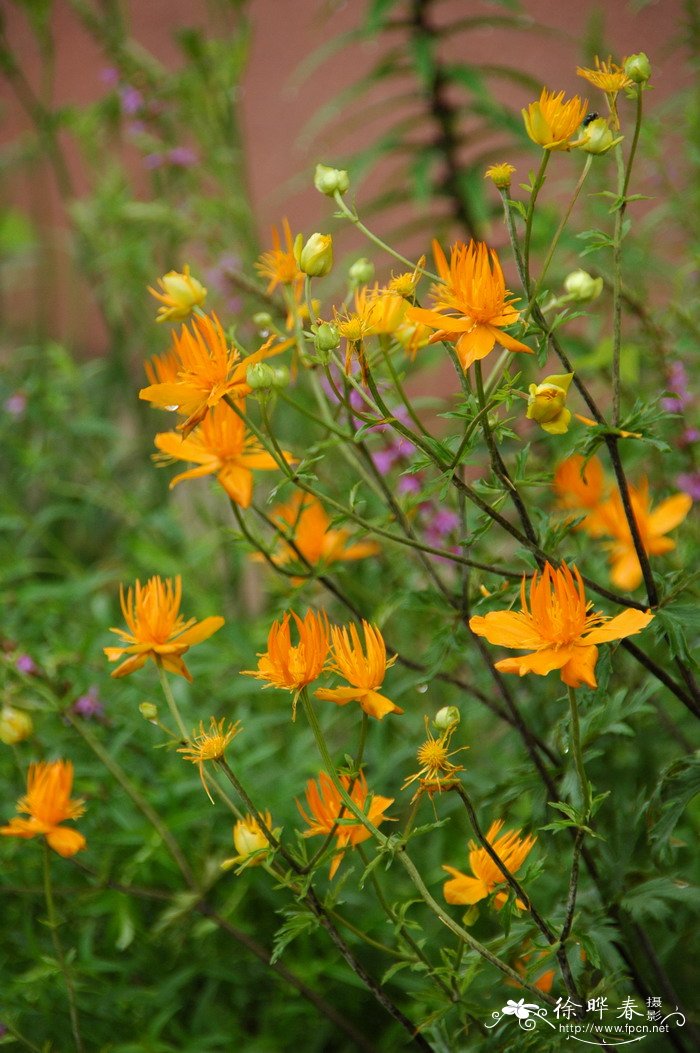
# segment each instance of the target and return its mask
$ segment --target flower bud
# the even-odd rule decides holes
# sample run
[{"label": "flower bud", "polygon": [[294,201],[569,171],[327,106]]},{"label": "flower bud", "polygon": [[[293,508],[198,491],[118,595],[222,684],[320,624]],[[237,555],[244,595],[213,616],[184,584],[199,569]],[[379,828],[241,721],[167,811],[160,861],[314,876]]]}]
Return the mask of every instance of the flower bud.
[{"label": "flower bud", "polygon": [[581,136],[573,145],[587,153],[597,155],[605,154],[613,147],[623,140],[623,136],[615,136],[605,118],[596,118],[587,125]]},{"label": "flower bud", "polygon": [[327,322],[323,322],[316,328],[314,342],[316,350],[321,353],[333,351],[339,347],[340,343],[340,336],[335,325]]},{"label": "flower bud", "polygon": [[595,299],[601,294],[603,287],[603,281],[602,277],[594,278],[588,273],[582,269],[578,269],[567,276],[564,282],[564,286],[568,294],[577,301],[590,301]]},{"label": "flower bud", "polygon": [[509,189],[511,184],[511,175],[516,171],[515,167],[508,163],[491,165],[486,171],[484,177],[490,179],[498,189]]},{"label": "flower bud", "polygon": [[461,720],[461,715],[459,709],[455,706],[448,706],[442,708],[437,712],[433,721],[433,725],[436,729],[444,731],[459,724]]},{"label": "flower bud", "polygon": [[0,712],[0,742],[9,745],[14,745],[30,737],[33,732],[33,723],[30,716],[24,711],[5,705]]},{"label": "flower bud", "polygon": [[247,370],[246,377],[246,382],[253,391],[268,390],[275,385],[275,372],[274,368],[263,362],[257,362]]},{"label": "flower bud", "polygon": [[547,432],[553,434],[562,434],[566,432],[571,418],[571,413],[565,406],[568,391],[574,373],[563,375],[553,375],[546,377],[540,385],[530,384],[529,391],[528,405],[526,414],[527,418],[535,421]]},{"label": "flower bud", "polygon": [[253,324],[260,330],[269,330],[273,323],[272,316],[267,312],[256,312],[252,318]]},{"label": "flower bud", "polygon": [[[235,823],[233,830],[233,837],[234,845],[239,855],[245,857],[268,847],[268,842],[254,817],[249,815]],[[263,819],[269,819],[269,813]]]},{"label": "flower bud", "polygon": [[150,721],[155,721],[158,717],[158,708],[153,702],[142,702],[139,706],[139,711],[144,719]]},{"label": "flower bud", "polygon": [[288,386],[290,379],[289,370],[285,365],[272,367],[274,376],[273,377],[273,385],[275,388],[282,389]]},{"label": "flower bud", "polygon": [[333,264],[333,251],[331,235],[326,235],[314,232],[304,245],[301,235],[297,236],[294,246],[294,256],[301,271],[311,277],[322,277],[329,273]]},{"label": "flower bud", "polygon": [[157,280],[162,292],[149,287],[149,292],[163,305],[157,310],[157,322],[185,320],[195,307],[201,306],[206,298],[207,292],[206,288],[195,278],[190,273],[189,267],[185,265],[182,272],[171,271]]},{"label": "flower bud", "polygon": [[320,192],[332,198],[336,191],[342,195],[346,193],[350,185],[349,177],[347,171],[338,169],[318,163],[315,170],[314,181],[315,188]]},{"label": "flower bud", "polygon": [[623,65],[625,74],[636,84],[644,84],[651,78],[651,64],[646,54],[642,52],[631,55],[625,59]]},{"label": "flower bud", "polygon": [[351,284],[355,286],[366,284],[372,281],[375,271],[374,265],[369,259],[362,257],[354,262],[349,268],[348,274]]}]

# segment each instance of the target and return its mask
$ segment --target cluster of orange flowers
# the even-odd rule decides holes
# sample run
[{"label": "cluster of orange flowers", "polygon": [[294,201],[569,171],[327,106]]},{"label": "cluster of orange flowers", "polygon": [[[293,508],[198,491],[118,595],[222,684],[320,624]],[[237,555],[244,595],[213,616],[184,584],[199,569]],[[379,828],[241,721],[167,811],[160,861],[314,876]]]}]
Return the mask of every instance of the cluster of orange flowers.
[{"label": "cluster of orange flowers", "polygon": [[[642,582],[642,571],[619,491],[606,480],[602,465],[595,456],[587,460],[575,454],[560,464],[555,472],[553,485],[560,507],[583,517],[576,527],[594,538],[610,538],[604,543],[611,565],[611,579],[618,588],[634,590]],[[644,478],[638,486],[630,485],[630,501],[640,537],[646,553],[650,556],[663,554],[675,549],[675,542],[666,535],[683,521],[692,506],[692,498],[688,494],[678,493],[663,501],[653,510],[650,503],[648,483]]]}]

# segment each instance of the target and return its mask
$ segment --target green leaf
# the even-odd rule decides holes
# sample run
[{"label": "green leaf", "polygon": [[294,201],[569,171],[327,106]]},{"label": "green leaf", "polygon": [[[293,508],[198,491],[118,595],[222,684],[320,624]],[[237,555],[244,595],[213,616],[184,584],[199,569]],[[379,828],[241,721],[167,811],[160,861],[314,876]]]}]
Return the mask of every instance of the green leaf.
[{"label": "green leaf", "polygon": [[270,961],[272,965],[279,959],[289,944],[300,935],[318,926],[318,921],[313,914],[305,910],[286,910],[282,912],[287,919],[275,934],[273,942],[273,949]]}]

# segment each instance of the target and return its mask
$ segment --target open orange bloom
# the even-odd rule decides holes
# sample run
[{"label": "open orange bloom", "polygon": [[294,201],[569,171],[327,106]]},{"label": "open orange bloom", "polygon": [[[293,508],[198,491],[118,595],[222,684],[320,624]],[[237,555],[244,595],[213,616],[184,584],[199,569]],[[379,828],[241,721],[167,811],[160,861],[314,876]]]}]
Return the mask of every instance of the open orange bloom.
[{"label": "open orange bloom", "polygon": [[[259,655],[258,670],[242,671],[243,675],[247,675],[266,681],[265,687],[275,687],[293,692],[294,714],[298,697],[301,690],[317,679],[324,670],[330,647],[328,618],[325,612],[315,613],[309,609],[303,620],[294,612],[287,612],[281,622],[274,621],[268,635],[268,651]],[[290,618],[294,619],[299,639],[298,645],[291,644]]]},{"label": "open orange bloom", "polygon": [[387,661],[385,644],[381,632],[363,619],[362,623],[365,645],[364,650],[354,623],[349,628],[332,626],[333,662],[330,668],[341,675],[351,686],[332,689],[320,689],[315,692],[317,698],[343,705],[355,700],[368,715],[381,719],[389,712],[403,713],[402,709],[377,691],[382,685],[387,668],[394,664],[396,656]]},{"label": "open orange bloom", "polygon": [[521,612],[500,611],[470,618],[469,625],[473,632],[486,638],[490,643],[532,652],[524,655],[495,662],[495,668],[501,671],[523,675],[529,672],[544,676],[553,670],[559,670],[562,682],[574,688],[584,683],[593,689],[598,685],[594,674],[598,651],[597,644],[621,639],[639,632],[653,619],[652,613],[629,608],[612,619],[598,612],[590,613],[591,603],[586,601],[583,583],[575,565],[571,570],[564,564],[556,570],[547,562],[542,574],[534,573],[530,583],[529,606],[524,576],[521,586]]},{"label": "open orange bloom", "polygon": [[191,681],[191,676],[182,659],[189,648],[213,635],[225,623],[221,616],[209,617],[198,623],[194,617],[186,621],[179,612],[181,600],[181,579],[178,575],[174,581],[154,576],[144,586],[137,579],[134,588],[129,587],[125,595],[123,586],[119,587],[121,607],[128,629],[110,628],[128,645],[123,647],[105,647],[104,652],[110,662],[117,661],[125,655],[131,655],[110,675],[117,678],[123,677],[142,667],[150,657],[170,672],[178,674]]},{"label": "open orange bloom", "polygon": [[[195,432],[186,439],[176,432],[158,433],[154,441],[161,454],[153,457],[163,465],[176,460],[194,462],[197,466],[175,476],[170,483],[171,489],[183,481],[214,474],[232,501],[244,508],[250,505],[253,488],[253,470],[273,470],[278,467],[277,462],[253,436],[247,434],[244,421],[225,403],[220,403],[212,409]],[[287,453],[286,459],[292,461],[291,454]]]},{"label": "open orange bloom", "polygon": [[[246,378],[247,371],[253,364],[284,349],[290,342],[274,345],[276,337],[272,337],[258,350],[242,359],[237,349],[229,348],[224,331],[216,315],[193,318],[191,329],[183,325],[180,335],[174,332],[172,353],[177,357],[177,374],[175,378],[153,383],[139,391],[140,398],[164,409],[174,409],[187,418],[178,428],[186,435],[204,419],[209,409],[226,396],[238,399],[250,393]],[[173,377],[173,361],[160,359],[152,364],[157,372],[161,367],[167,376]]]},{"label": "open orange bloom", "polygon": [[633,82],[627,75],[622,67],[613,62],[610,55],[606,61],[602,61],[595,55],[595,69],[581,67],[577,67],[576,73],[591,84],[609,95],[615,95],[621,90],[632,86]]},{"label": "open orange bloom", "polygon": [[[328,565],[340,561],[356,561],[375,554],[379,551],[379,545],[372,541],[350,543],[350,532],[342,528],[331,528],[329,517],[320,501],[313,496],[297,491],[287,503],[277,506],[271,515],[287,528],[288,534],[303,557],[311,566]],[[293,548],[282,540],[276,562],[283,564],[298,558]]]},{"label": "open orange bloom", "polygon": [[576,96],[565,102],[563,90],[557,94],[543,87],[539,100],[532,103],[522,113],[527,133],[531,140],[547,150],[569,150],[571,146],[571,138],[584,119],[588,109],[588,101]]},{"label": "open orange bloom", "polygon": [[298,292],[304,282],[305,275],[300,269],[294,255],[294,241],[289,222],[285,216],[282,222],[283,231],[286,247],[282,248],[280,237],[276,228],[272,227],[272,234],[273,248],[260,256],[255,268],[262,277],[269,280],[266,292],[270,293],[280,284],[292,287],[294,291]]},{"label": "open orange bloom", "polygon": [[61,825],[66,821],[79,818],[84,813],[84,804],[82,800],[70,798],[73,780],[73,764],[69,761],[58,760],[51,762],[42,762],[30,765],[27,783],[27,795],[17,800],[17,811],[29,815],[30,819],[12,818],[7,826],[0,827],[0,835],[29,839],[44,835],[51,848],[63,857],[70,857],[86,847],[86,841],[83,835],[76,830]]},{"label": "open orange bloom", "polygon": [[578,514],[585,511],[585,517],[575,529],[584,530],[593,536],[600,536],[609,532],[606,518],[603,512],[609,488],[606,482],[602,465],[597,456],[586,460],[579,454],[574,454],[558,465],[554,475],[553,486],[560,507]]},{"label": "open orange bloom", "polygon": [[[663,501],[653,511],[650,505],[648,484],[645,478],[638,487],[630,486],[630,500],[644,549],[648,555],[658,555],[674,550],[676,542],[665,536],[685,519],[693,503],[691,495],[684,493],[678,493]],[[610,554],[611,566],[611,580],[620,589],[633,590],[642,582],[643,576],[619,492],[615,492],[606,503],[603,510],[605,521],[608,525],[606,532],[615,539],[606,544]]]},{"label": "open orange bloom", "polygon": [[[297,799],[297,806],[302,817],[310,829],[303,833],[306,838],[320,834],[327,835],[336,827],[334,835],[339,849],[332,859],[329,877],[333,878],[347,848],[358,844],[370,838],[370,832],[359,822],[335,827],[339,818],[349,818],[350,814],[339,793],[326,772],[320,772],[318,782],[312,779],[307,782],[305,794],[310,815],[306,813]],[[372,794],[370,798],[369,809],[366,808],[368,790],[364,773],[359,773],[350,792],[350,797],[374,825],[378,826],[387,819],[384,813],[395,800]],[[340,776],[341,783],[347,792],[352,781],[349,775]]]},{"label": "open orange bloom", "polygon": [[[469,862],[473,876],[466,875],[452,867],[445,866],[441,868],[453,876],[444,886],[445,899],[449,904],[473,905],[490,895],[497,886],[505,883],[504,876],[484,848],[470,840],[469,845]],[[512,831],[497,837],[505,822],[501,818],[492,823],[486,835],[486,839],[509,871],[513,874],[521,867],[538,839],[532,835],[522,838],[519,831]],[[494,898],[494,906],[501,908],[507,899],[507,892],[498,892]],[[516,899],[516,905],[522,909],[526,906],[520,899]]]},{"label": "open orange bloom", "polygon": [[430,339],[431,343],[443,340],[454,341],[457,354],[465,371],[474,362],[485,358],[493,349],[496,343],[513,352],[533,353],[531,348],[503,332],[502,328],[518,322],[519,312],[513,307],[514,297],[506,288],[503,272],[496,252],[482,243],[472,241],[467,245],[460,242],[452,247],[449,266],[441,246],[434,240],[433,247],[436,265],[443,283],[433,285],[431,294],[436,306],[432,309],[408,307],[407,318],[437,330]]}]

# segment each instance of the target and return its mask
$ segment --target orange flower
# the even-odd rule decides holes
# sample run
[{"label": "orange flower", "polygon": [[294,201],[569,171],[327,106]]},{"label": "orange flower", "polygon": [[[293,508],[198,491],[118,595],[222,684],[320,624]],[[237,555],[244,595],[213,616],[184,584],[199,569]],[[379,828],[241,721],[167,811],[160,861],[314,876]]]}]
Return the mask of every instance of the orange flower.
[{"label": "orange flower", "polygon": [[404,712],[390,700],[379,693],[387,668],[394,664],[396,656],[387,661],[385,644],[381,632],[363,619],[362,623],[365,643],[364,651],[355,624],[348,628],[332,626],[333,662],[331,669],[341,675],[351,686],[332,689],[320,689],[315,692],[317,698],[343,705],[356,700],[367,714],[381,720],[389,712]]},{"label": "orange flower", "polygon": [[[320,501],[315,497],[297,491],[287,503],[277,506],[271,516],[287,527],[288,534],[305,560],[313,566],[321,564],[326,566],[339,561],[354,561],[376,554],[379,550],[378,543],[370,541],[349,544],[350,534],[345,528],[330,528],[330,520]],[[275,561],[282,564],[295,560],[297,556],[293,548],[282,541]]]},{"label": "orange flower", "polygon": [[193,733],[190,745],[178,748],[177,752],[183,754],[183,758],[197,765],[202,785],[210,800],[214,803],[204,778],[204,763],[211,760],[215,761],[220,760],[224,757],[226,749],[235,736],[241,731],[240,720],[226,727],[226,719],[222,717],[218,724],[215,718],[210,717],[210,731],[206,732],[202,721],[199,726],[199,734]]},{"label": "orange flower", "polygon": [[[258,440],[247,434],[244,421],[225,403],[220,403],[212,409],[196,431],[188,439],[175,432],[156,434],[155,444],[162,455],[154,455],[154,459],[164,464],[177,460],[194,462],[197,466],[175,476],[170,483],[171,489],[183,481],[214,474],[232,501],[244,508],[250,505],[253,487],[253,470],[275,470],[278,466],[274,458],[264,450]],[[287,460],[292,461],[291,454],[286,453]]]},{"label": "orange flower", "polygon": [[609,488],[606,482],[602,465],[596,456],[587,460],[579,454],[574,454],[561,463],[555,471],[553,485],[560,507],[578,514],[585,510],[586,517],[577,525],[576,529],[583,530],[595,537],[609,533],[605,517],[602,512]]},{"label": "orange flower", "polygon": [[436,306],[431,310],[414,307],[408,307],[407,318],[427,325],[436,330],[429,342],[445,340],[455,341],[457,354],[465,371],[474,362],[485,358],[497,343],[509,350],[532,354],[532,348],[502,332],[502,328],[518,322],[519,312],[513,307],[514,297],[505,287],[505,281],[497,254],[483,243],[471,242],[467,245],[460,242],[452,247],[449,266],[441,246],[434,240],[433,247],[436,265],[443,283],[434,285],[431,294]]},{"label": "orange flower", "polygon": [[521,675],[532,672],[542,676],[559,669],[562,682],[574,688],[585,684],[592,688],[597,686],[594,672],[598,653],[597,644],[621,639],[639,632],[653,619],[652,613],[629,608],[612,619],[600,613],[589,613],[592,604],[586,601],[583,582],[576,566],[570,570],[565,563],[556,571],[548,562],[540,576],[536,571],[531,578],[529,607],[524,576],[521,586],[521,612],[500,611],[470,618],[469,625],[473,632],[486,638],[491,643],[532,653],[495,662],[496,669]]},{"label": "orange flower", "polygon": [[286,249],[282,248],[279,234],[276,228],[272,227],[272,234],[273,248],[261,255],[255,266],[258,273],[269,281],[266,291],[269,295],[279,284],[290,286],[297,292],[304,283],[304,275],[298,265],[294,255],[294,241],[289,222],[285,216],[282,223]]},{"label": "orange flower", "polygon": [[528,136],[537,144],[548,150],[570,150],[571,138],[584,119],[588,109],[588,101],[576,96],[564,103],[564,91],[555,94],[543,87],[539,100],[532,103],[522,113]]},{"label": "orange flower", "polygon": [[[325,772],[320,772],[317,785],[313,778],[307,782],[305,794],[310,815],[306,813],[297,799],[297,806],[302,817],[310,829],[304,832],[305,838],[320,834],[327,835],[334,830],[338,849],[332,860],[329,877],[333,878],[348,846],[354,846],[368,839],[371,833],[359,821],[355,824],[347,823],[348,809],[330,778]],[[350,792],[350,797],[374,825],[378,826],[387,819],[384,813],[395,800],[372,794],[367,808],[368,789],[364,773],[359,773],[350,791],[351,776],[340,776],[340,781],[346,791]],[[340,817],[344,820],[342,825],[335,827]]]},{"label": "orange flower", "polygon": [[110,662],[117,661],[125,655],[131,655],[111,675],[118,678],[128,675],[143,666],[150,657],[165,669],[182,676],[189,681],[193,680],[182,659],[189,648],[213,635],[224,623],[224,618],[217,616],[209,617],[198,623],[192,618],[186,621],[179,612],[181,600],[181,579],[178,575],[174,581],[154,576],[144,586],[137,580],[134,588],[129,587],[125,595],[123,586],[119,587],[121,607],[129,631],[116,628],[110,629],[128,645],[123,647],[105,647],[104,652]]},{"label": "orange flower", "polygon": [[73,780],[73,764],[69,761],[58,760],[53,762],[42,762],[30,765],[27,783],[27,794],[17,801],[17,811],[29,815],[30,819],[12,818],[7,826],[0,827],[0,834],[27,839],[44,835],[50,847],[63,857],[70,857],[86,847],[86,841],[83,835],[76,830],[60,825],[66,821],[79,818],[84,812],[83,800],[71,800],[70,796]]},{"label": "orange flower", "polygon": [[186,435],[204,419],[209,409],[226,396],[239,399],[251,392],[245,377],[251,365],[284,349],[290,342],[274,345],[275,337],[271,337],[262,347],[242,360],[237,349],[229,348],[224,331],[216,315],[193,318],[191,331],[184,325],[179,336],[173,331],[173,346],[171,354],[177,357],[177,376],[173,379],[174,364],[171,359],[154,359],[155,372],[162,368],[164,377],[170,377],[141,389],[138,397],[163,409],[174,409],[187,418],[178,428]]},{"label": "orange flower", "polygon": [[[448,865],[441,868],[453,876],[444,886],[445,899],[449,904],[473,905],[489,896],[497,886],[505,882],[503,875],[485,849],[470,840],[469,845],[469,862],[473,876],[466,875]],[[513,874],[521,867],[537,840],[532,834],[522,839],[520,831],[512,831],[497,837],[504,824],[503,819],[497,819],[491,825],[486,835],[486,839],[509,871]],[[500,909],[507,900],[507,892],[498,892],[494,898],[494,906]],[[523,909],[525,905],[520,899],[516,899],[517,908]]]},{"label": "orange flower", "polygon": [[[645,478],[638,487],[630,486],[630,500],[644,549],[648,555],[658,555],[671,551],[676,547],[676,543],[665,535],[676,527],[684,520],[692,506],[692,497],[684,493],[678,493],[663,501],[653,511],[650,505],[648,484]],[[602,513],[608,526],[606,532],[615,539],[606,544],[610,554],[612,582],[620,589],[633,590],[641,583],[643,576],[619,492],[615,493],[605,504]]]},{"label": "orange flower", "polygon": [[180,359],[175,349],[172,348],[162,354],[153,356],[150,361],[144,362],[144,368],[151,385],[170,383],[176,383],[180,369]]},{"label": "orange flower", "polygon": [[[295,715],[296,704],[300,691],[314,681],[324,670],[330,647],[328,618],[324,611],[317,614],[309,609],[303,620],[294,612],[286,612],[281,622],[273,622],[268,637],[268,650],[259,655],[258,669],[254,671],[248,670],[241,673],[266,681],[265,687],[275,687],[293,692],[293,719]],[[294,619],[299,639],[298,645],[291,644],[290,617]]]},{"label": "orange flower", "polygon": [[610,55],[606,63],[595,56],[595,69],[578,67],[576,71],[578,75],[582,77],[592,85],[600,89],[608,95],[616,95],[619,91],[632,86],[633,82],[627,75],[622,67],[612,62]]}]

